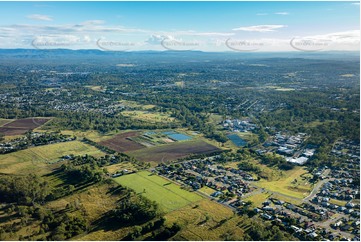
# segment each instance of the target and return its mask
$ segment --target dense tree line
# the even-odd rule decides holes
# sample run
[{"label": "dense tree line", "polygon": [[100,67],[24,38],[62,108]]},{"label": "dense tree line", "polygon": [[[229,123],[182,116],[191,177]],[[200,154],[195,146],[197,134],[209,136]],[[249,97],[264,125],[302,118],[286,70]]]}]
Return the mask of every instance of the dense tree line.
[{"label": "dense tree line", "polygon": [[45,202],[51,193],[51,188],[47,181],[38,176],[33,174],[31,174],[24,176],[20,176],[0,175],[0,201],[10,203],[14,202],[18,204],[28,205],[33,204],[40,203],[40,204]]},{"label": "dense tree line", "polygon": [[142,196],[135,194],[130,193],[126,199],[122,199],[118,204],[116,209],[113,212],[114,216],[120,223],[127,224],[141,224],[145,222],[153,219],[160,215],[158,209],[158,204]]}]

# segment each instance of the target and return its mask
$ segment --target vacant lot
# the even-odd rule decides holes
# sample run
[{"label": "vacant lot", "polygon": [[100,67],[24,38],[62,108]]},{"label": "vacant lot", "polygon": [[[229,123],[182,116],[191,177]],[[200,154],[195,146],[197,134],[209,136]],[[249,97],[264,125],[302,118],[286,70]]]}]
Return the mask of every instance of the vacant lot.
[{"label": "vacant lot", "polygon": [[252,202],[252,207],[260,207],[265,200],[267,200],[268,196],[269,198],[271,194],[270,194],[266,192],[260,192],[262,193],[257,193],[254,195],[248,197],[244,199],[244,201],[248,201]]},{"label": "vacant lot", "polygon": [[99,142],[99,144],[100,144],[118,152],[132,151],[141,149],[146,147],[127,138],[132,137],[134,137],[139,135],[139,133],[134,131],[130,132],[123,133],[113,136],[113,138]]},{"label": "vacant lot", "polygon": [[39,127],[44,124],[51,119],[49,118],[28,118],[26,119],[19,119],[5,124],[1,127],[0,128],[0,132],[3,133],[8,136],[11,135],[18,135],[26,133],[29,130]]},{"label": "vacant lot", "polygon": [[256,184],[266,189],[274,192],[278,192],[285,195],[297,198],[303,198],[307,196],[311,192],[312,188],[312,183],[311,185],[305,177],[308,176],[308,172],[302,167],[296,167],[289,171],[285,172],[279,180],[273,181],[268,181],[262,180]]},{"label": "vacant lot", "polygon": [[123,162],[115,164],[107,166],[106,165],[106,170],[110,173],[114,173],[118,171],[121,171],[125,169],[129,171],[137,171],[137,168],[130,162]]},{"label": "vacant lot", "polygon": [[215,152],[220,151],[220,149],[203,141],[197,140],[198,141],[181,142],[179,143],[177,142],[156,147],[154,147],[138,150],[133,152],[129,152],[129,154],[142,161],[154,161],[158,162],[174,160],[186,157],[192,154],[209,154]]},{"label": "vacant lot", "polygon": [[86,138],[91,140],[95,142],[98,142],[112,138],[116,133],[117,132],[113,131],[103,134],[98,132],[94,130],[82,131],[64,130],[62,130],[61,133],[67,135],[76,136],[79,140],[82,138]]},{"label": "vacant lot", "polygon": [[171,118],[170,115],[166,113],[160,113],[156,112],[144,111],[137,110],[135,111],[124,111],[123,110],[122,115],[130,117],[135,119],[144,121],[152,123],[158,123],[171,122],[175,120],[172,116]]},{"label": "vacant lot", "polygon": [[132,189],[146,197],[158,203],[163,211],[168,212],[185,206],[194,202],[198,201],[202,199],[202,197],[196,194],[182,189],[178,186],[167,180],[163,178],[146,171],[140,172],[115,178],[115,181],[124,186],[126,186]]},{"label": "vacant lot", "polygon": [[147,104],[141,104],[135,101],[123,100],[121,100],[118,102],[127,107],[134,108],[141,110],[148,110],[153,108],[157,106],[154,105],[149,105],[151,104],[145,105]]},{"label": "vacant lot", "polygon": [[59,160],[61,156],[72,154],[78,155],[82,155],[87,154],[95,156],[101,156],[105,155],[104,153],[92,146],[83,143],[78,141],[73,141],[69,142],[61,143],[35,147],[3,155],[0,155],[0,173],[25,174],[29,172],[33,172],[42,173],[42,171],[46,170],[49,165],[46,163],[53,163]]},{"label": "vacant lot", "polygon": [[207,195],[210,195],[214,193],[215,192],[217,191],[213,189],[206,186],[203,187],[198,190],[198,191]]},{"label": "vacant lot", "polygon": [[193,241],[218,241],[231,240],[235,241],[240,240],[244,240],[244,236],[245,232],[249,226],[249,221],[241,216],[234,215],[231,209],[214,202],[207,199],[204,199],[200,201],[171,212],[165,215],[166,223],[169,227],[175,222],[181,225],[182,230],[175,235],[171,240],[184,241],[190,240]]}]

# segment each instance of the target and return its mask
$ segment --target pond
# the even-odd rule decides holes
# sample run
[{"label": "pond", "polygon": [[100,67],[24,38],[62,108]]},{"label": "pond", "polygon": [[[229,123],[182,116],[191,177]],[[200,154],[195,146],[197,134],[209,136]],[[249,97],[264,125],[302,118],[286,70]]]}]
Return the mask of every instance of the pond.
[{"label": "pond", "polygon": [[189,136],[183,134],[177,133],[173,134],[166,135],[170,138],[174,140],[181,141],[185,140],[189,140],[193,139]]},{"label": "pond", "polygon": [[247,142],[245,141],[236,134],[230,134],[226,136],[235,144],[235,145],[239,147],[247,145]]}]

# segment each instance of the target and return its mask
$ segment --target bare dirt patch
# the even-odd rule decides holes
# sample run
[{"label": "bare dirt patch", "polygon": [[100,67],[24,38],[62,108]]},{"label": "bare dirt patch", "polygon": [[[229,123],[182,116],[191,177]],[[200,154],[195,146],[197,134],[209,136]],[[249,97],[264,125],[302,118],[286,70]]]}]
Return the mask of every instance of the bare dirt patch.
[{"label": "bare dirt patch", "polygon": [[139,133],[135,131],[130,131],[132,132],[128,132],[116,135],[113,138],[99,142],[99,144],[100,144],[118,152],[132,151],[141,149],[146,147],[129,139],[130,137],[134,137],[139,135]]}]

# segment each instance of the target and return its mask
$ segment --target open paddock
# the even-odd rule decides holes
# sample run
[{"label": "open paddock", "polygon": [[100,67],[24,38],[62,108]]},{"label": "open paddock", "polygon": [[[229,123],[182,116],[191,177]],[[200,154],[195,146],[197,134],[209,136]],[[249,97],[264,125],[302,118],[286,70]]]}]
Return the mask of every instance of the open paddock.
[{"label": "open paddock", "polygon": [[176,142],[169,144],[148,148],[142,149],[135,151],[129,152],[126,154],[133,156],[137,159],[143,161],[154,161],[159,162],[176,160],[182,158],[186,157],[190,155],[201,154],[209,154],[221,151],[220,149],[212,145],[200,140],[184,142]]},{"label": "open paddock", "polygon": [[135,137],[139,135],[139,133],[135,131],[130,131],[132,132],[129,132],[118,134],[109,139],[99,142],[99,144],[107,147],[118,152],[132,151],[141,149],[146,147],[127,138],[134,137]]},{"label": "open paddock", "polygon": [[149,199],[154,201],[158,203],[163,211],[168,212],[180,208],[204,198],[195,193],[187,191],[182,189],[177,185],[163,178],[153,174],[147,171],[142,171],[137,173],[122,176],[115,178],[115,181],[122,185],[130,188],[141,194]]},{"label": "open paddock", "polygon": [[0,133],[2,133],[6,135],[6,136],[15,135],[20,135],[25,133],[30,130],[37,128],[44,124],[50,120],[50,118],[28,118],[24,119],[19,119],[9,122],[5,123],[1,128],[0,126]]}]

